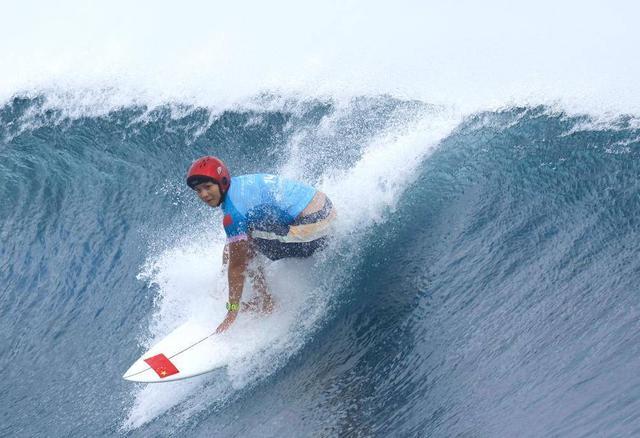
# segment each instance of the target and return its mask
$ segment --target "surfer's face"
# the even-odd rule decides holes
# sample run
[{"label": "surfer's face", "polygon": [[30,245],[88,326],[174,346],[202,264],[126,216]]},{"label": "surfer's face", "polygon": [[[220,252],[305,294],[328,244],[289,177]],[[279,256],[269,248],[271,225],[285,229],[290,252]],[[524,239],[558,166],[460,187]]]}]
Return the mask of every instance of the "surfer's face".
[{"label": "surfer's face", "polygon": [[220,203],[221,197],[221,193],[218,185],[212,182],[205,182],[197,185],[194,189],[200,199],[207,204],[213,207],[217,207]]}]

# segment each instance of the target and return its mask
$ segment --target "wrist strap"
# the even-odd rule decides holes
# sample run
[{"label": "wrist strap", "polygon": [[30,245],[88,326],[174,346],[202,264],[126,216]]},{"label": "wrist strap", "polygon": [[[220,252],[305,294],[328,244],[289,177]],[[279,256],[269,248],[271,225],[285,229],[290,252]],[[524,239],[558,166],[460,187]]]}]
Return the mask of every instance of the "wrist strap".
[{"label": "wrist strap", "polygon": [[240,304],[238,303],[233,303],[227,302],[226,305],[226,309],[229,311],[238,311],[240,307]]}]

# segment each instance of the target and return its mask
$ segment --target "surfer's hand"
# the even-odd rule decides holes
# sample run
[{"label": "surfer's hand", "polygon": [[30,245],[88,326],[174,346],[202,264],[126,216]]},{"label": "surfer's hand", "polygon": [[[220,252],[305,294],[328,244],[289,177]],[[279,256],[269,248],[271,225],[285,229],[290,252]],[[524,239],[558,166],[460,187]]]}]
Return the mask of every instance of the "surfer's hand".
[{"label": "surfer's hand", "polygon": [[222,323],[220,324],[216,330],[216,333],[221,333],[227,330],[231,324],[235,321],[238,312],[236,311],[229,311],[226,316]]}]

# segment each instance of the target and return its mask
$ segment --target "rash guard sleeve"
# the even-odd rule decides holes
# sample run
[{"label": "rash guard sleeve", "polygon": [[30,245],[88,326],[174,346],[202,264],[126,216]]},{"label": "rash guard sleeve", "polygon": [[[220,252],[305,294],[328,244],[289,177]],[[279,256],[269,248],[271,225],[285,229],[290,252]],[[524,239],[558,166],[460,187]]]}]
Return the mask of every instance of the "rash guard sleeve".
[{"label": "rash guard sleeve", "polygon": [[232,205],[228,205],[224,212],[223,223],[224,228],[227,238],[227,243],[230,243],[248,239],[248,223],[246,218],[237,211]]}]

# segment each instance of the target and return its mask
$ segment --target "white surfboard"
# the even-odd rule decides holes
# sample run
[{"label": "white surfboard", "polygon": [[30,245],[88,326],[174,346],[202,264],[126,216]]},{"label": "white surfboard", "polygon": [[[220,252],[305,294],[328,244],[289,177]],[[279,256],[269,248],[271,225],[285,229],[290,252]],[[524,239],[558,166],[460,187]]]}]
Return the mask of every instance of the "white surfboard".
[{"label": "white surfboard", "polygon": [[224,346],[220,336],[215,335],[215,328],[210,325],[204,326],[195,322],[187,322],[176,329],[155,345],[132,365],[124,374],[123,378],[130,381],[149,383],[163,382],[179,380],[203,374],[225,366],[229,361],[228,354],[229,350]]}]

